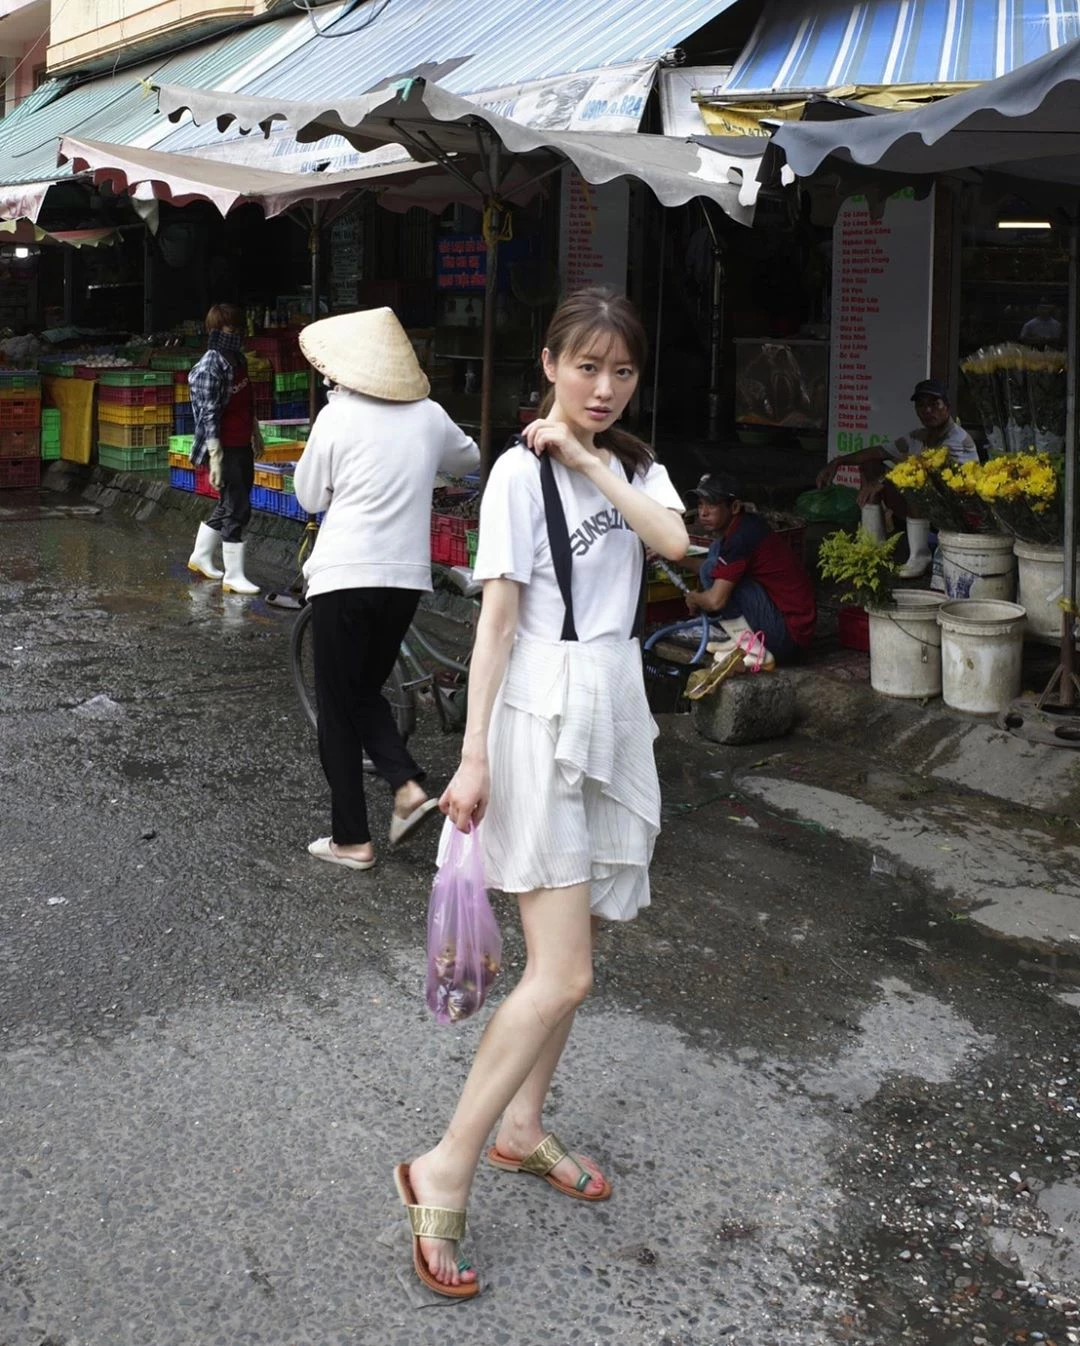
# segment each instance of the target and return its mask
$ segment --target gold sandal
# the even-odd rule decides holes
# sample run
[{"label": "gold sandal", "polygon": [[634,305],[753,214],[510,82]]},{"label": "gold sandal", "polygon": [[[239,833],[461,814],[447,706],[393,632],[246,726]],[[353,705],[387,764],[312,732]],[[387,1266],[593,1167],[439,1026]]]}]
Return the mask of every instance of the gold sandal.
[{"label": "gold sandal", "polygon": [[[603,1201],[610,1197],[613,1188],[607,1178],[585,1169],[568,1151],[565,1146],[554,1133],[548,1133],[530,1154],[519,1160],[503,1155],[494,1145],[487,1153],[488,1162],[494,1167],[509,1172],[530,1174],[542,1178],[563,1195],[587,1201]],[[554,1177],[551,1171],[563,1158],[568,1158],[577,1165],[581,1175],[574,1184],[564,1182]],[[603,1190],[598,1193],[590,1193],[585,1190],[589,1183],[596,1179],[603,1183]]]},{"label": "gold sandal", "polygon": [[698,700],[714,690],[743,663],[746,653],[745,649],[737,646],[707,669],[698,670],[687,684],[686,696],[688,700]]},{"label": "gold sandal", "polygon": [[[464,1236],[466,1225],[466,1211],[447,1208],[422,1206],[416,1203],[409,1175],[409,1164],[398,1164],[394,1171],[394,1181],[402,1203],[407,1208],[413,1240],[413,1256],[414,1270],[422,1283],[437,1294],[454,1299],[473,1298],[480,1290],[479,1281],[465,1282],[458,1285],[447,1285],[437,1280],[429,1270],[420,1248],[419,1238],[435,1238],[460,1243]],[[458,1271],[471,1270],[471,1264],[463,1257],[458,1264]]]}]

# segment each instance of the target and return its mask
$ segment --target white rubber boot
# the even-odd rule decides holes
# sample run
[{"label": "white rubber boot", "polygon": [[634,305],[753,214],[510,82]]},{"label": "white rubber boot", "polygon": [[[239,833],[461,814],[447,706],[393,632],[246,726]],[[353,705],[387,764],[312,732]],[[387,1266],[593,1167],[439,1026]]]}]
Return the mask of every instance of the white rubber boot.
[{"label": "white rubber boot", "polygon": [[876,542],[884,542],[886,538],[884,515],[881,505],[876,503],[861,506],[861,526]]},{"label": "white rubber boot", "polygon": [[189,570],[210,579],[222,579],[223,572],[215,563],[214,559],[216,548],[221,541],[220,533],[203,522],[198,529],[195,545],[187,564]]},{"label": "white rubber boot", "polygon": [[223,592],[251,596],[260,593],[259,587],[248,580],[244,573],[244,542],[235,543],[223,542],[222,547],[225,570],[222,585]]},{"label": "white rubber boot", "polygon": [[899,575],[900,579],[911,579],[921,577],[931,568],[931,555],[929,549],[929,535],[930,525],[928,520],[908,518],[906,525],[909,548],[909,560],[900,568]]}]

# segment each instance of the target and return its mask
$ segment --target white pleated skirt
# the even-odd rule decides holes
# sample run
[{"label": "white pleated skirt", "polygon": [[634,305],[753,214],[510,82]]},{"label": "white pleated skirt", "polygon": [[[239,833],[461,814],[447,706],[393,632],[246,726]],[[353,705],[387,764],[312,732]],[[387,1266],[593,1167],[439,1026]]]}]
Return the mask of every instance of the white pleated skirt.
[{"label": "white pleated skirt", "polygon": [[592,914],[610,920],[629,920],[650,903],[649,869],[660,820],[660,795],[653,746],[658,731],[647,704],[637,641],[567,642],[549,643],[519,636],[494,709],[489,738],[491,800],[480,830],[488,885],[511,894],[590,883]]}]

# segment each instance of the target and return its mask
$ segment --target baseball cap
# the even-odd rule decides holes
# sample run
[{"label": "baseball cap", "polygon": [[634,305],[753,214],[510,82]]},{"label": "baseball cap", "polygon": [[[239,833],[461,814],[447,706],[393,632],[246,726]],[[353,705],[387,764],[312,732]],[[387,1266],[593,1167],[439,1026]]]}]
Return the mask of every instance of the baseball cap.
[{"label": "baseball cap", "polygon": [[727,500],[740,498],[739,486],[734,476],[724,473],[707,473],[701,477],[696,486],[687,493],[688,500],[692,498],[710,503],[717,503]]},{"label": "baseball cap", "polygon": [[944,382],[936,379],[926,379],[917,383],[910,400],[914,401],[923,396],[939,398],[947,404],[951,401],[948,388]]}]

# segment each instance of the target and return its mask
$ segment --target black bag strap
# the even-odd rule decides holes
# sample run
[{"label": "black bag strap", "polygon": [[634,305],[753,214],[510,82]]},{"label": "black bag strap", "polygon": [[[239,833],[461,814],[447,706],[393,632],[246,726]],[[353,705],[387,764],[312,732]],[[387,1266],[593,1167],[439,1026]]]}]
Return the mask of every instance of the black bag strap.
[{"label": "black bag strap", "polygon": [[[541,482],[548,536],[556,578],[565,609],[561,641],[578,641],[574,617],[572,589],[572,557],[567,522],[555,479],[551,457],[545,453],[540,456]],[[644,545],[642,547],[638,605],[631,637],[640,638],[644,633],[647,590],[647,565]],[[633,467],[623,464],[628,483],[633,482]]]},{"label": "black bag strap", "polygon": [[540,458],[541,481],[548,536],[556,578],[563,599],[565,611],[561,637],[562,641],[578,641],[574,619],[571,576],[572,572],[572,556],[565,513],[560,499],[550,456],[545,452]]}]

